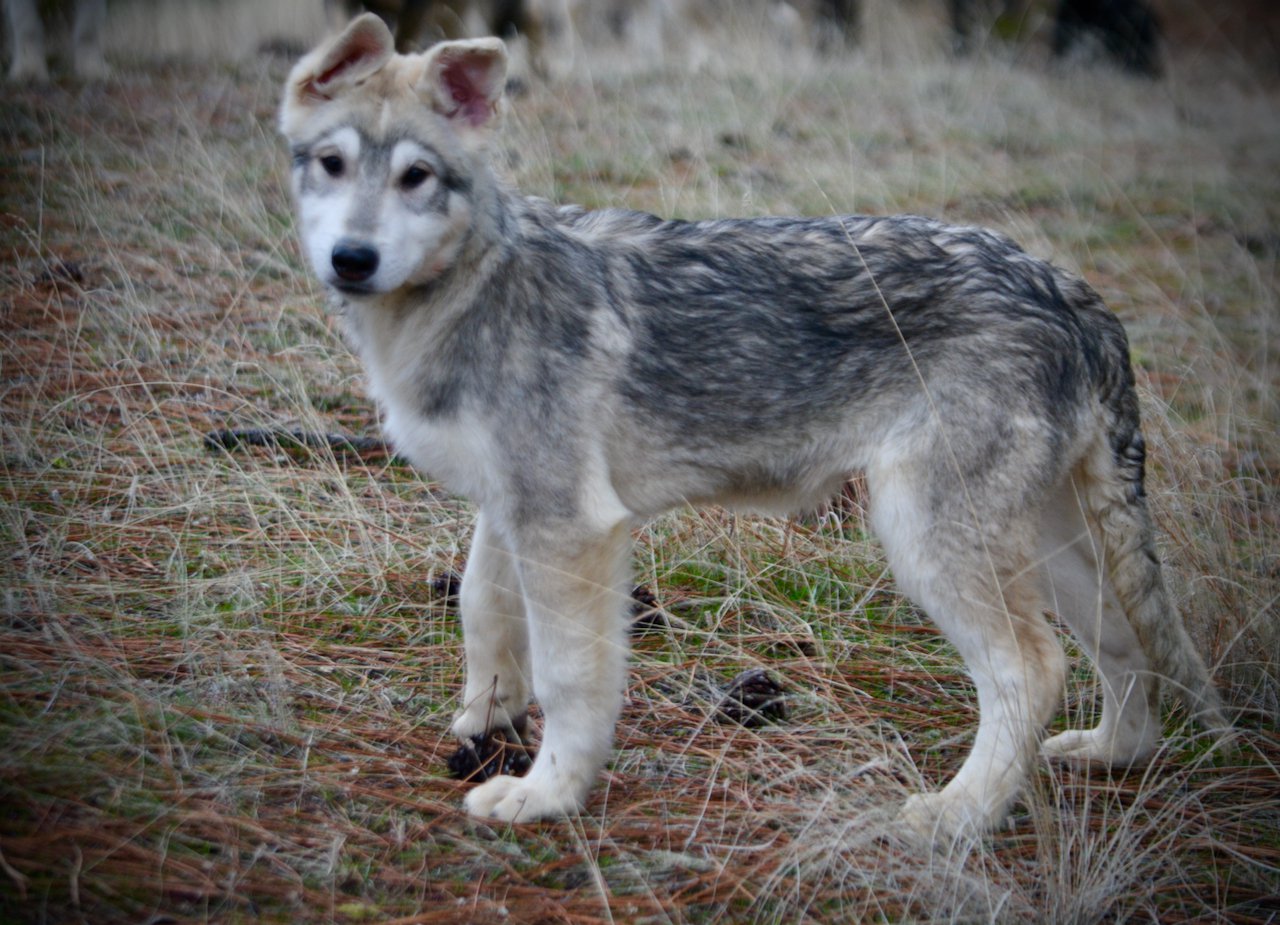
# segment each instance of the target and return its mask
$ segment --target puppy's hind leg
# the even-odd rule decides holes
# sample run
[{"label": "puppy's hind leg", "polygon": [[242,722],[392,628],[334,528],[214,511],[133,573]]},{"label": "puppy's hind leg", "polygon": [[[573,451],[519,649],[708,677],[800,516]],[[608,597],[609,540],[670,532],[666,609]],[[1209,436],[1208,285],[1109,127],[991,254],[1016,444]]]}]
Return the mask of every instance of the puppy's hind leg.
[{"label": "puppy's hind leg", "polygon": [[474,815],[519,822],[570,815],[582,809],[588,792],[611,749],[614,726],[622,704],[628,649],[627,621],[623,618],[627,558],[631,539],[625,523],[607,529],[540,531],[516,544],[517,562],[528,610],[534,693],[545,719],[542,739],[533,766],[525,777],[499,776],[473,789],[465,799],[465,808]]},{"label": "puppy's hind leg", "polygon": [[496,729],[523,733],[530,696],[527,620],[517,567],[506,538],[500,535],[487,515],[480,513],[459,598],[466,659],[466,676],[462,708],[452,725],[452,732],[464,741]]},{"label": "puppy's hind leg", "polygon": [[915,795],[904,806],[898,819],[910,829],[920,833],[982,831],[999,822],[1022,787],[1042,730],[1060,704],[1065,681],[1065,659],[1044,616],[1036,576],[1018,523],[998,520],[998,511],[985,512],[996,521],[975,525],[975,513],[965,509],[962,492],[953,502],[931,507],[922,500],[944,494],[920,486],[930,482],[913,480],[905,467],[879,472],[870,485],[873,521],[898,586],[928,613],[961,655],[977,689],[980,719],[972,750],[953,779],[939,792]]},{"label": "puppy's hind leg", "polygon": [[1156,749],[1161,729],[1158,681],[1136,634],[1125,615],[1110,582],[1101,566],[1101,538],[1091,529],[1069,481],[1059,489],[1045,511],[1041,550],[1050,607],[1067,625],[1095,664],[1101,689],[1102,715],[1096,727],[1086,730],[1072,730],[1053,736],[1041,746],[1048,757],[1075,763],[1122,767],[1143,763]]}]

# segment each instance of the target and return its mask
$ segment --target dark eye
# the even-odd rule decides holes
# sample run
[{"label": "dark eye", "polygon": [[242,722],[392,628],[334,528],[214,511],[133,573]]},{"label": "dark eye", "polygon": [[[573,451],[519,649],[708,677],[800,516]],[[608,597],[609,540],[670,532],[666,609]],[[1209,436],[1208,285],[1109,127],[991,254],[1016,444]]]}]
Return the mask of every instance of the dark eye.
[{"label": "dark eye", "polygon": [[330,154],[321,157],[319,161],[322,167],[327,174],[332,177],[338,177],[343,173],[344,165],[343,159],[337,155]]},{"label": "dark eye", "polygon": [[401,187],[409,191],[422,185],[430,176],[431,172],[429,168],[420,164],[414,164],[405,171],[401,179]]}]

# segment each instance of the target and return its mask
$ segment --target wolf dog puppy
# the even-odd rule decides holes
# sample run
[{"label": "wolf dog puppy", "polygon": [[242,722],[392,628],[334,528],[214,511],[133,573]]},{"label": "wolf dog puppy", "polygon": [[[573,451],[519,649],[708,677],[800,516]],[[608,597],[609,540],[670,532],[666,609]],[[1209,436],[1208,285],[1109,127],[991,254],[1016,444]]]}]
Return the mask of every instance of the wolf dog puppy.
[{"label": "wolf dog puppy", "polygon": [[[917,829],[991,826],[1004,817],[1040,747],[1057,759],[1125,766],[1150,756],[1160,735],[1158,678],[1165,677],[1203,724],[1225,728],[1216,693],[1165,591],[1143,490],[1144,452],[1125,332],[1088,285],[987,231],[911,217],[778,218],[683,222],[622,210],[591,212],[520,195],[499,181],[485,154],[500,106],[507,57],[497,39],[443,43],[418,56],[397,56],[384,23],[368,14],[297,64],[287,81],[279,124],[290,145],[300,237],[313,269],[334,294],[397,448],[419,467],[477,504],[479,514],[461,596],[467,679],[453,730],[464,742],[493,728],[522,734],[531,697],[546,717],[539,752],[526,777],[498,776],[470,790],[464,805],[475,816],[526,821],[578,812],[609,751],[624,692],[628,646],[625,600],[631,528],[638,520],[678,505],[709,502],[774,511],[801,509],[835,492],[852,470],[865,471],[873,522],[899,587],[939,625],[961,653],[976,685],[981,716],[971,754],[944,789],[910,798],[898,818]],[[1044,613],[1050,609],[1071,626],[1099,669],[1104,702],[1097,727],[1039,739],[1063,698],[1064,657]]]}]

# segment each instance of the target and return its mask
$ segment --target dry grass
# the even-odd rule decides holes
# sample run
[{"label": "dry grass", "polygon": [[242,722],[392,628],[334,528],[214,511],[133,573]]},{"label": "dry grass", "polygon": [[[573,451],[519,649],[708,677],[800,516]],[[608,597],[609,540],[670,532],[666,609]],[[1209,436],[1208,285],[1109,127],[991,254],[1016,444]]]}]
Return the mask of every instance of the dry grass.
[{"label": "dry grass", "polygon": [[[1007,831],[922,857],[885,827],[893,802],[954,772],[974,727],[974,698],[954,655],[899,597],[855,511],[815,526],[685,511],[639,533],[636,572],[671,616],[667,626],[639,638],[615,758],[584,816],[570,823],[488,828],[459,813],[463,787],[443,774],[460,671],[460,632],[430,579],[463,567],[469,533],[468,506],[385,458],[207,451],[202,436],[227,425],[376,433],[356,364],[337,338],[291,239],[283,153],[271,125],[285,60],[248,55],[237,64],[128,61],[106,86],[8,90],[0,107],[0,441],[0,807],[0,920],[56,922],[416,922],[1274,921],[1280,913],[1280,692],[1277,359],[1280,125],[1276,95],[1226,50],[1176,57],[1170,80],[1153,86],[1106,73],[1048,74],[1040,61],[946,60],[928,8],[869,3],[877,23],[861,53],[826,62],[753,39],[695,73],[589,52],[569,79],[516,100],[507,134],[512,174],[527,191],[594,205],[624,204],[678,216],[903,209],[996,225],[1091,279],[1129,325],[1147,404],[1154,501],[1189,622],[1240,716],[1241,748],[1213,755],[1171,714],[1167,748],[1147,772],[1092,776],[1042,768]],[[714,722],[715,688],[750,666],[767,666],[787,683],[790,717],[754,731]],[[1060,722],[1087,723],[1096,691],[1082,666]]]}]

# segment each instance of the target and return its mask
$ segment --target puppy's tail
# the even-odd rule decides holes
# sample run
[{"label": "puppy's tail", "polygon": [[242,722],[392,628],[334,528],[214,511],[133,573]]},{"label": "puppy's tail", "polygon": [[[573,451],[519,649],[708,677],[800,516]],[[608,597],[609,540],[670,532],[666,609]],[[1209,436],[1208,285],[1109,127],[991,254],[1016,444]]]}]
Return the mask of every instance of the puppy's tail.
[{"label": "puppy's tail", "polygon": [[[1099,303],[1098,323],[1104,333],[1098,381],[1103,425],[1095,446],[1081,466],[1084,498],[1090,514],[1101,534],[1104,555],[1113,589],[1157,676],[1165,680],[1203,729],[1224,732],[1230,728],[1206,668],[1166,590],[1145,491],[1145,442],[1140,429],[1139,406],[1125,332],[1117,319]],[[1158,703],[1159,679],[1152,677],[1151,703]]]}]

